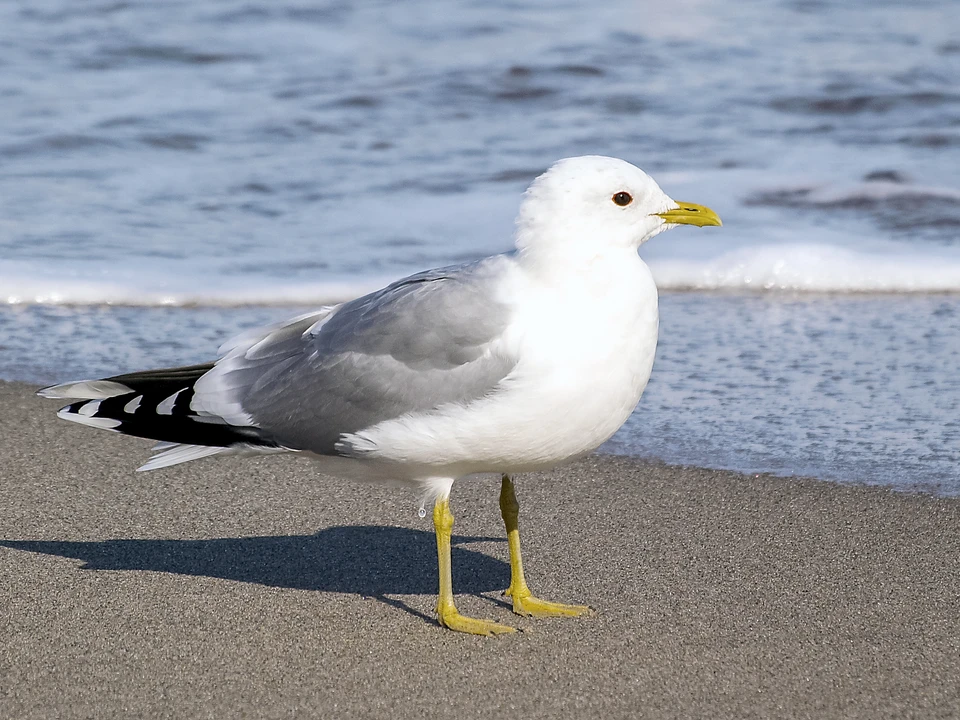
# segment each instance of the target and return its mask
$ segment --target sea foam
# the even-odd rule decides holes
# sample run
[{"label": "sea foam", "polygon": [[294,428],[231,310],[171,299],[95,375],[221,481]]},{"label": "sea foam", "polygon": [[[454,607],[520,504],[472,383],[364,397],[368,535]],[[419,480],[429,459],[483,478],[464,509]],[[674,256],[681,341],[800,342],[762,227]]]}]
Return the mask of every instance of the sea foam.
[{"label": "sea foam", "polygon": [[664,290],[712,290],[797,291],[820,293],[887,293],[960,292],[960,256],[954,253],[862,252],[834,246],[812,244],[784,244],[742,247],[705,260],[692,257],[661,258],[649,263],[659,287]]},{"label": "sea foam", "polygon": [[[755,292],[790,291],[816,293],[960,293],[960,253],[945,248],[938,251],[910,252],[906,249],[868,252],[817,243],[782,243],[741,246],[719,254],[688,253],[680,255],[656,256],[648,261],[659,288],[671,291],[729,290]],[[60,277],[48,271],[34,273],[24,264],[0,263],[0,301],[9,305],[165,306],[176,307],[204,306],[225,307],[252,305],[315,305],[339,302],[370,292],[397,278],[387,275],[321,278],[314,282],[287,283],[275,278],[204,275],[185,266],[180,273],[137,276],[128,273],[100,279],[89,275]]]}]

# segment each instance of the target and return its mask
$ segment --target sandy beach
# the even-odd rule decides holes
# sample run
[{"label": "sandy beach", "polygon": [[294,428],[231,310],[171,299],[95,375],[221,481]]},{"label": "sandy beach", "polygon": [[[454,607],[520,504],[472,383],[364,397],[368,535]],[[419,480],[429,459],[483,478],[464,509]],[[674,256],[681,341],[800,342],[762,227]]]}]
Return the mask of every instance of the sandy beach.
[{"label": "sandy beach", "polygon": [[415,496],[403,490],[354,485],[318,475],[304,458],[208,460],[154,473],[134,474],[152,443],[57,421],[55,403],[38,399],[27,385],[0,383],[2,500],[0,512],[0,718],[382,717],[941,718],[960,717],[960,502],[862,487],[676,467],[599,455],[542,475],[518,477],[527,579],[542,598],[591,604],[597,614],[578,620],[516,618],[499,597],[510,576],[494,478],[460,483],[454,488],[454,580],[461,612],[519,625],[525,632],[492,640],[444,631],[431,619],[437,573],[431,520],[417,517]]}]

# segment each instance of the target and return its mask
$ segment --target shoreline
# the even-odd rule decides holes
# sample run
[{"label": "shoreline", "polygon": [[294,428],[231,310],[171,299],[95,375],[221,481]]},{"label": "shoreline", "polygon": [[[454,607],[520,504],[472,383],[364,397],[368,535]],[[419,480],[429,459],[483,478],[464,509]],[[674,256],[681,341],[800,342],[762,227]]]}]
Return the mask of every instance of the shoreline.
[{"label": "shoreline", "polygon": [[241,716],[489,717],[506,711],[532,717],[859,717],[952,717],[960,712],[960,501],[875,487],[664,465],[620,456],[596,455],[547,473],[519,475],[520,522],[527,575],[534,592],[548,599],[591,604],[597,615],[577,620],[517,618],[499,599],[510,575],[494,480],[463,481],[454,486],[454,587],[461,612],[520,626],[526,632],[493,640],[445,632],[432,621],[437,562],[431,523],[417,518],[414,493],[323,478],[305,458],[216,459],[135,475],[153,443],[59,421],[56,403],[34,397],[32,385],[0,382],[0,470],[5,493],[0,512],[0,607],[8,609],[0,619],[0,715],[7,717],[166,717]]},{"label": "shoreline", "polygon": [[[960,334],[960,303],[928,297],[904,301],[848,299],[839,306],[805,300],[772,303],[744,296],[706,301],[705,296],[663,295],[660,305],[662,331],[653,374],[637,409],[601,452],[660,459],[670,464],[874,484],[960,497],[959,434],[952,409],[960,402],[960,380],[956,377],[949,339]],[[291,316],[289,309],[195,310],[114,308],[109,310],[0,313],[0,335],[7,334],[0,377],[48,385],[70,379],[213,361],[221,343],[242,330],[270,324]]]}]

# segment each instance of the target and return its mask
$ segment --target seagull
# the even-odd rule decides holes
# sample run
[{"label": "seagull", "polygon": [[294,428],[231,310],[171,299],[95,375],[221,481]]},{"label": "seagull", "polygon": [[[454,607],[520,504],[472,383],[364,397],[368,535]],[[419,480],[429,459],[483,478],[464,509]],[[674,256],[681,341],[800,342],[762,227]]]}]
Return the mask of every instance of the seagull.
[{"label": "seagull", "polygon": [[513,612],[523,616],[580,616],[591,608],[547,601],[534,596],[525,581],[520,550],[515,474],[549,468],[595,450],[621,427],[638,403],[651,374],[658,337],[658,294],[654,279],[636,250],[647,240],[678,225],[720,226],[719,215],[705,206],[671,200],[644,171],[618,158],[586,156],[562,159],[533,181],[524,196],[517,219],[515,250],[471,263],[419,272],[362,297],[238,335],[221,346],[216,362],[152,370],[57,385],[37,391],[43,397],[71,400],[57,416],[88,426],[158,440],[154,456],[139,470],[152,470],[219,454],[301,452],[315,459],[322,473],[355,480],[405,484],[417,488],[432,505],[439,565],[438,622],[451,630],[483,635],[513,632],[515,627],[461,615],[455,606],[451,570],[451,535],[454,519],[448,499],[455,480],[491,472],[501,476],[499,503],[509,545],[511,582],[504,594],[512,598]]}]

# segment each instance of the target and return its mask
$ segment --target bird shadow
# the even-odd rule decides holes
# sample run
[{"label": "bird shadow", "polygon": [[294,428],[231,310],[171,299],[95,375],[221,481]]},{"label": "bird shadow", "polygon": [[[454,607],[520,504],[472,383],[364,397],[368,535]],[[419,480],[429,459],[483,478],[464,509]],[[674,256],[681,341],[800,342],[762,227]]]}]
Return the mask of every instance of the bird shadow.
[{"label": "bird shadow", "polygon": [[[435,534],[423,531],[397,527],[369,526],[336,526],[308,535],[272,536],[189,540],[167,539],[120,539],[100,541],[62,541],[0,540],[0,547],[80,560],[84,570],[148,571],[210,577],[275,587],[353,594],[375,598],[433,623],[433,619],[388,595],[435,594],[438,587]],[[508,563],[460,546],[478,542],[505,542],[502,538],[455,536],[451,539],[454,588],[459,593],[475,595],[504,588],[509,584],[510,572]]]}]

